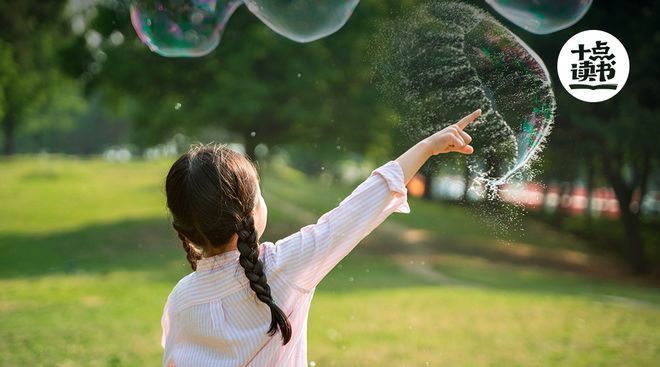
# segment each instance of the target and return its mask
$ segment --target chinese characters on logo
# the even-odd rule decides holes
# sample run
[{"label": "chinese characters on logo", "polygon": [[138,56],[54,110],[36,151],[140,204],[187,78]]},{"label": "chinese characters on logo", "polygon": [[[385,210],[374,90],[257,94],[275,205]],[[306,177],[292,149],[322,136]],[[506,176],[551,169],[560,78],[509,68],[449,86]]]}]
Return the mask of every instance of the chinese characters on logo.
[{"label": "chinese characters on logo", "polygon": [[[614,54],[610,53],[610,48],[605,41],[595,41],[595,46],[590,49],[585,49],[585,44],[579,44],[577,49],[570,51],[574,54],[578,54],[578,62],[571,65],[571,79],[578,82],[606,82],[614,78],[616,74],[614,66],[616,63]],[[598,84],[594,85],[581,83],[569,84],[570,89],[611,89],[616,90],[618,84],[610,83]]]}]

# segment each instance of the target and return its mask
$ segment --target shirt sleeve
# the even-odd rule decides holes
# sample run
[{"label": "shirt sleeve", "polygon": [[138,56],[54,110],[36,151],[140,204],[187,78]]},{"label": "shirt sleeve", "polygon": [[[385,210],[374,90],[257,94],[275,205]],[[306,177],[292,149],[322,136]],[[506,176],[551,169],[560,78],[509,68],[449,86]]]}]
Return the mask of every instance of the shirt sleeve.
[{"label": "shirt sleeve", "polygon": [[407,202],[407,190],[404,183],[404,177],[402,169],[396,161],[390,161],[376,170],[334,209],[320,217],[317,223],[303,227],[297,232],[273,244],[268,244],[270,268],[269,272],[281,273],[294,285],[306,291],[313,289],[330,271],[341,260],[364,238],[393,212],[409,213],[410,209]]}]

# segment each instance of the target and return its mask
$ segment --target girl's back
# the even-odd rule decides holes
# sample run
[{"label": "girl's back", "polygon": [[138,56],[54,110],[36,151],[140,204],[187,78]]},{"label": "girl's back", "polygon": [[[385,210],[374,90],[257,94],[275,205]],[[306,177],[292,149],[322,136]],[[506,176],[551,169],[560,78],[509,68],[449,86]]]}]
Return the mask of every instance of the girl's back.
[{"label": "girl's back", "polygon": [[267,242],[259,245],[259,257],[264,269],[268,292],[289,320],[292,332],[290,341],[283,346],[282,340],[266,333],[272,320],[268,305],[256,297],[253,286],[246,277],[239,249],[196,260],[196,271],[183,278],[175,287],[167,300],[162,321],[163,331],[164,365],[183,367],[214,366],[305,366],[307,319],[314,290],[323,277],[369,233],[393,211],[409,212],[402,169],[394,160],[378,169],[336,208],[322,216],[316,224],[309,225],[276,243]]},{"label": "girl's back", "polygon": [[[471,137],[462,130],[481,113],[479,109],[457,123],[444,129],[414,146],[398,158],[378,168],[336,208],[322,216],[318,221],[275,243],[258,243],[259,235],[265,230],[267,209],[259,188],[256,168],[243,156],[220,145],[199,146],[179,158],[171,168],[166,181],[166,192],[173,225],[187,253],[193,272],[179,282],[168,297],[162,319],[164,356],[163,363],[166,367],[235,366],[307,366],[306,339],[308,313],[315,288],[325,275],[367,235],[393,212],[409,212],[406,184],[431,155],[453,151],[472,154]],[[278,330],[282,339],[274,337]]]},{"label": "girl's back", "polygon": [[270,286],[276,302],[288,317],[294,332],[289,343],[283,346],[280,338],[268,336],[267,332],[270,321],[270,312],[267,306],[256,298],[238,262],[239,254],[237,250],[197,261],[197,270],[184,278],[176,285],[167,302],[163,319],[163,345],[166,349],[164,361],[173,360],[178,367],[193,366],[294,366],[306,364],[306,334],[307,316],[313,293],[293,286],[282,276],[267,270],[273,268],[271,260],[272,244],[261,244],[261,252]]}]

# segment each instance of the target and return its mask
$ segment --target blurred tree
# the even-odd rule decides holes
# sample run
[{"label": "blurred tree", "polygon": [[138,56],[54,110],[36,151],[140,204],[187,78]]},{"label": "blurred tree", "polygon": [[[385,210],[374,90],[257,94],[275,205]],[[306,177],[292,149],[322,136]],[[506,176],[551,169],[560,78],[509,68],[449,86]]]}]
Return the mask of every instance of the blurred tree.
[{"label": "blurred tree", "polygon": [[[16,134],[28,121],[31,129],[40,129],[46,126],[70,123],[70,113],[81,109],[82,103],[78,96],[78,86],[60,71],[62,60],[59,53],[60,47],[70,40],[62,14],[66,0],[36,1],[18,1],[0,0],[0,78],[0,118],[3,140],[3,154],[8,155],[14,154]],[[48,118],[42,118],[44,113],[48,113]]]},{"label": "blurred tree", "polygon": [[390,118],[391,113],[372,88],[370,63],[366,59],[370,36],[378,25],[376,21],[402,6],[399,1],[384,1],[364,1],[343,29],[328,38],[308,44],[297,44],[276,34],[264,25],[244,7],[239,8],[228,23],[219,47],[209,55],[199,58],[165,58],[153,53],[140,43],[130,23],[126,8],[100,6],[92,27],[107,38],[112,32],[121,32],[128,40],[121,46],[107,50],[108,58],[103,70],[89,85],[90,89],[102,89],[114,95],[118,104],[127,96],[138,102],[133,115],[136,120],[134,141],[143,146],[159,142],[176,132],[193,133],[210,124],[239,134],[246,146],[246,151],[252,155],[257,144],[278,145],[296,144],[319,160],[337,158],[350,153],[383,157],[390,149],[390,136],[395,120]]},{"label": "blurred tree", "polygon": [[[130,139],[142,147],[161,142],[176,133],[201,134],[215,126],[239,135],[251,154],[258,143],[294,147],[295,157],[313,171],[320,163],[353,155],[383,158],[406,147],[394,138],[397,116],[382,102],[371,84],[372,74],[369,49],[375,32],[385,20],[407,10],[419,1],[363,0],[344,28],[330,37],[308,44],[296,44],[274,33],[242,7],[231,19],[218,49],[203,58],[164,58],[153,53],[140,43],[131,26],[125,2],[81,1],[76,3],[90,7],[83,28],[72,34],[64,0],[0,0],[0,121],[5,155],[15,151],[17,133],[22,130],[42,143],[61,146],[63,139],[79,139],[93,130],[98,135],[125,136],[129,118],[133,127]],[[658,115],[660,90],[658,60],[660,37],[656,23],[660,11],[658,2],[643,2],[634,7],[625,7],[613,0],[599,0],[579,23],[569,29],[543,36],[529,34],[500,17],[501,21],[541,55],[555,79],[554,90],[558,98],[557,124],[550,138],[543,167],[545,179],[573,179],[578,175],[592,176],[594,182],[604,178],[614,189],[620,204],[622,224],[626,233],[626,247],[632,267],[640,274],[648,270],[647,252],[640,234],[641,211],[633,203],[647,191],[649,178],[656,172],[660,156]],[[583,103],[566,94],[556,81],[556,57],[565,40],[584,29],[603,29],[615,35],[626,46],[631,60],[631,72],[627,84],[615,98],[599,104]],[[72,112],[81,109],[77,79],[87,81],[86,92],[93,104],[91,112],[73,125]],[[125,123],[118,127],[103,121],[102,106],[112,105]],[[497,16],[483,1],[468,1]],[[90,40],[97,38],[99,45],[90,48]],[[623,21],[611,22],[612,13]]]},{"label": "blurred tree", "polygon": [[[572,28],[546,36],[536,36],[523,32],[517,32],[538,51],[555,77],[555,90],[558,100],[558,120],[549,145],[548,155],[565,158],[552,160],[546,168],[551,172],[576,172],[594,170],[591,174],[602,176],[614,189],[619,205],[621,222],[625,233],[624,250],[635,273],[642,274],[649,272],[648,256],[640,232],[641,213],[638,206],[633,203],[643,197],[647,190],[649,178],[657,167],[660,156],[660,146],[657,142],[660,131],[659,115],[660,111],[660,70],[656,65],[660,55],[660,35],[656,22],[660,14],[660,2],[644,2],[634,7],[623,7],[620,2],[612,0],[601,0],[594,4],[585,17]],[[599,103],[588,103],[577,100],[564,91],[556,79],[556,57],[566,40],[576,33],[589,29],[600,29],[612,34],[622,42],[629,55],[631,67],[628,81],[618,95],[607,101]],[[612,22],[612,14],[616,14],[620,22]]]}]

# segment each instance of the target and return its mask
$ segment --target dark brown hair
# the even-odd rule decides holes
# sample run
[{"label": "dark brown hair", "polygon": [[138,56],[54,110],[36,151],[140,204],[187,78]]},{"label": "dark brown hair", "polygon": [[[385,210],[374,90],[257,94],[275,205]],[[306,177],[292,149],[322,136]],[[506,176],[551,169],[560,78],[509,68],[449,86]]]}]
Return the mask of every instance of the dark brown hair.
[{"label": "dark brown hair", "polygon": [[284,345],[291,339],[291,328],[288,318],[278,306],[274,303],[264,270],[264,266],[259,257],[259,246],[252,212],[255,206],[258,187],[258,175],[255,167],[247,157],[223,145],[210,144],[193,146],[188,152],[179,157],[170,169],[166,181],[167,205],[172,215],[172,224],[187,254],[187,258],[193,270],[196,270],[196,261],[202,258],[201,254],[192,244],[204,248],[226,246],[236,232],[238,236],[237,247],[240,253],[239,260],[251,287],[258,299],[270,307],[272,317],[268,334],[272,336],[280,329]]}]

